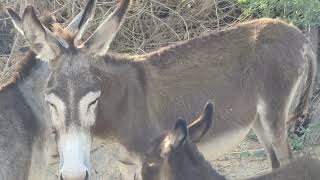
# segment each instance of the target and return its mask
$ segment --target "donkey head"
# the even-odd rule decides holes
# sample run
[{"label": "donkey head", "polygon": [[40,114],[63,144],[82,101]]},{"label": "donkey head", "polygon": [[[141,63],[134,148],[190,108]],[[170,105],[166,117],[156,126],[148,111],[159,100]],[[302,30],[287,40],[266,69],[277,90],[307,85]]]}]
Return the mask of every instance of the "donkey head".
[{"label": "donkey head", "polygon": [[80,40],[88,23],[93,17],[95,6],[95,0],[89,0],[84,10],[78,14],[72,22],[65,28],[54,25],[48,29],[40,22],[33,7],[29,6],[26,7],[21,18],[13,9],[7,9],[10,16],[16,29],[24,36],[29,43],[32,50],[36,53],[38,58],[48,62],[50,66],[51,72],[45,91],[45,98],[50,108],[52,124],[56,135],[56,140],[60,156],[60,173],[59,178],[66,180],[82,180],[89,179],[89,160],[92,138],[90,132],[92,127],[95,123],[99,98],[102,93],[102,81],[93,62],[96,56],[104,55],[122,23],[131,0],[122,0],[117,8],[110,16],[106,18],[93,34],[82,44]]},{"label": "donkey head", "polygon": [[142,178],[150,180],[159,180],[164,179],[168,180],[189,179],[220,179],[221,176],[213,170],[211,166],[202,156],[193,142],[198,142],[208,131],[212,124],[213,108],[212,102],[208,102],[199,118],[187,127],[186,121],[179,119],[177,120],[172,130],[168,133],[155,140],[151,145],[142,162]]}]

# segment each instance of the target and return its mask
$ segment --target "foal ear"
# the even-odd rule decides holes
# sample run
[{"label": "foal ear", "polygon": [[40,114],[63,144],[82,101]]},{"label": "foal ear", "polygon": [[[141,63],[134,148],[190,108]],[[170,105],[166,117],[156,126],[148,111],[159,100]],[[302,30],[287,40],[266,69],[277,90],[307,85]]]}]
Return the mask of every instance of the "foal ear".
[{"label": "foal ear", "polygon": [[164,139],[161,145],[161,156],[164,157],[169,153],[177,149],[182,145],[184,144],[187,139],[188,135],[188,131],[186,121],[180,118],[176,121],[176,122],[173,129],[170,131]]},{"label": "foal ear", "polygon": [[37,57],[44,60],[51,60],[58,56],[60,52],[60,46],[59,42],[50,31],[43,27],[41,23],[37,17],[34,8],[30,5],[25,8],[23,15],[21,20],[18,14],[11,9],[8,9],[8,13],[12,19],[14,25],[17,30],[23,35],[24,35],[27,40],[30,44],[31,45],[31,49],[35,51],[37,53]]},{"label": "foal ear", "polygon": [[75,41],[76,41],[80,40],[83,34],[89,23],[93,18],[94,17],[95,5],[95,0],[89,0],[84,10],[81,11],[71,22],[65,29],[71,32],[75,33]]},{"label": "foal ear", "polygon": [[125,15],[130,3],[130,0],[121,0],[119,5],[114,12],[105,19],[96,30],[88,39],[83,45],[88,48],[90,52],[95,54],[98,55],[104,55],[107,51],[112,41],[119,29],[123,21]]},{"label": "foal ear", "polygon": [[212,121],[214,110],[213,104],[210,100],[206,105],[203,111],[198,119],[188,126],[189,136],[189,140],[192,142],[199,142],[202,137],[207,133],[210,128],[212,124]]}]

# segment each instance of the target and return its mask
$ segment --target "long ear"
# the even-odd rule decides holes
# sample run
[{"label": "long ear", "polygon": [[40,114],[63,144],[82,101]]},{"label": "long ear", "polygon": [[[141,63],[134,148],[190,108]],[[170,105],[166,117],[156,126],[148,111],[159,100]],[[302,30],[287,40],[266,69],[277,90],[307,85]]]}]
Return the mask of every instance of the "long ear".
[{"label": "long ear", "polygon": [[[8,9],[8,13],[12,19],[13,22],[15,27],[20,33],[24,35],[27,40],[30,44],[32,49],[37,53],[37,57],[44,60],[51,60],[58,56],[60,52],[60,47],[61,47],[59,42],[50,31],[43,27],[41,23],[37,17],[34,8],[30,5],[25,8],[22,19],[11,9]],[[63,43],[65,42],[60,42]]]},{"label": "long ear", "polygon": [[12,21],[14,26],[18,31],[21,35],[25,35],[24,34],[22,27],[22,21],[20,17],[13,9],[9,8],[7,8],[8,15],[9,15]]},{"label": "long ear", "polygon": [[183,145],[186,140],[188,136],[188,131],[186,121],[180,118],[176,121],[176,122],[173,129],[170,131],[164,139],[161,146],[161,156],[163,157],[167,155],[169,153],[177,149],[182,145]]},{"label": "long ear", "polygon": [[214,110],[213,104],[210,100],[206,105],[203,111],[198,119],[188,126],[189,136],[189,140],[192,142],[198,142],[207,132],[211,126],[212,125],[212,121]]},{"label": "long ear", "polygon": [[84,10],[81,11],[71,22],[65,29],[76,34],[75,37],[75,41],[76,41],[80,40],[83,34],[89,23],[93,18],[94,17],[95,5],[95,0],[89,0]]},{"label": "long ear", "polygon": [[115,11],[102,22],[102,23],[83,45],[89,49],[91,53],[93,53],[97,55],[104,55],[107,51],[112,41],[119,29],[122,23],[127,10],[130,3],[130,0],[121,0],[120,4],[119,5]]}]

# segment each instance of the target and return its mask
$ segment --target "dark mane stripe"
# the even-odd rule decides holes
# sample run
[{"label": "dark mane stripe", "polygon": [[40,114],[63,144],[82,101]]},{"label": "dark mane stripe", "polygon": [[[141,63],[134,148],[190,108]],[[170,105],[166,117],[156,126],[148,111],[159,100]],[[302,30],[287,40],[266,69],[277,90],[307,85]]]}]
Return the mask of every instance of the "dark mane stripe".
[{"label": "dark mane stripe", "polygon": [[36,56],[34,52],[30,50],[26,53],[28,54],[20,60],[15,64],[13,65],[14,67],[7,72],[0,80],[0,92],[10,87],[15,84],[21,78],[23,74],[27,74],[32,68],[36,60]]}]

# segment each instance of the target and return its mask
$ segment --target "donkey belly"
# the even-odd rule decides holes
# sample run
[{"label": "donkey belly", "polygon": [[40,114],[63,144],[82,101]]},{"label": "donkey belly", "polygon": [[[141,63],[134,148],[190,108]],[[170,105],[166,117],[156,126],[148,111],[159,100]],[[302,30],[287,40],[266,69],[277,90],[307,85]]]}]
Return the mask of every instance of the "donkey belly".
[{"label": "donkey belly", "polygon": [[230,151],[238,145],[245,137],[250,130],[254,123],[256,118],[256,97],[254,93],[249,94],[251,95],[246,94],[242,96],[237,95],[230,92],[228,96],[223,96],[219,95],[215,96],[215,113],[213,117],[213,121],[211,129],[199,144],[199,149],[204,155],[207,159],[214,159]]},{"label": "donkey belly", "polygon": [[[202,138],[199,144],[199,149],[207,159],[214,159],[231,150],[242,141],[251,128],[255,120],[256,114],[256,92],[252,90],[240,94],[235,90],[236,88],[232,86],[223,89],[222,84],[218,89],[214,89],[212,94],[208,93],[202,93],[202,96],[193,95],[185,97],[179,101],[179,99],[174,102],[166,103],[168,111],[163,111],[162,115],[158,114],[158,118],[169,114],[170,116],[166,118],[172,121],[164,121],[166,126],[163,130],[171,129],[170,128],[178,116],[183,117],[191,123],[197,115],[194,114],[200,113],[208,99],[213,99],[215,112],[212,121],[212,126],[208,133]],[[185,104],[188,106],[178,106],[181,104]]]},{"label": "donkey belly", "polygon": [[207,160],[213,160],[217,158],[222,156],[225,153],[229,152],[239,144],[245,137],[251,128],[252,126],[250,123],[250,125],[232,129],[228,130],[225,131],[225,132],[209,134],[209,137],[205,137],[203,141],[201,141],[198,145],[199,149],[203,154]]}]

